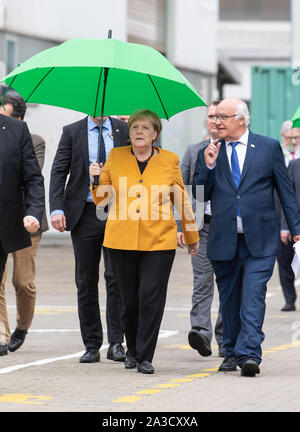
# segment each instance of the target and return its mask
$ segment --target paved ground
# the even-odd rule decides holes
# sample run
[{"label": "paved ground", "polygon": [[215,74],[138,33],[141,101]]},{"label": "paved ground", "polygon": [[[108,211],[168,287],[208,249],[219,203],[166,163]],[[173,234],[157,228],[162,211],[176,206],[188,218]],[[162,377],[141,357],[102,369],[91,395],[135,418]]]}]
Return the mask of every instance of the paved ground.
[{"label": "paved ground", "polygon": [[[83,350],[79,332],[73,272],[74,266],[71,246],[59,247],[42,246],[39,251],[37,280],[38,294],[35,318],[25,344],[16,352],[0,358],[0,412],[107,412],[112,413],[167,412],[178,413],[221,412],[300,411],[300,405],[300,312],[280,312],[283,302],[276,268],[268,288],[267,309],[264,329],[266,336],[263,346],[264,354],[260,375],[253,378],[240,377],[240,372],[224,373],[217,372],[220,361],[214,339],[212,356],[204,358],[189,347],[187,339],[192,288],[192,275],[189,257],[186,252],[178,251],[170,280],[166,310],[162,324],[159,342],[153,363],[157,372],[152,376],[142,375],[133,370],[125,370],[122,364],[106,360],[107,339],[101,350],[101,363],[87,365],[79,364],[78,359]],[[7,296],[11,329],[15,326],[15,302],[13,288],[8,283]],[[213,305],[213,322],[217,318],[218,298],[216,294]],[[105,305],[105,291],[100,288],[101,305]],[[103,323],[105,328],[105,309],[101,308]]]}]

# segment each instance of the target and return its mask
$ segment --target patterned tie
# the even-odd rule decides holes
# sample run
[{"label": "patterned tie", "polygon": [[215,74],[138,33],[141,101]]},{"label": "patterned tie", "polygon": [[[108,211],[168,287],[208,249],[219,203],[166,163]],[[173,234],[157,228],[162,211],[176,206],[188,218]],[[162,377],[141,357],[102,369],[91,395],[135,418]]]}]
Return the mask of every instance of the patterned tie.
[{"label": "patterned tie", "polygon": [[[236,149],[236,145],[240,143],[238,142],[231,142],[230,144],[232,147],[231,161],[231,165],[232,175],[237,188],[238,188],[240,180],[240,168],[237,154]],[[241,216],[240,208],[238,204],[237,213],[238,214],[236,215]]]},{"label": "patterned tie", "polygon": [[99,134],[99,136],[98,141],[100,150],[99,155],[99,163],[101,163],[102,162],[104,166],[106,159],[106,153],[104,140],[103,136],[103,132],[106,128],[103,126],[101,137],[100,136],[100,126],[97,126]]}]

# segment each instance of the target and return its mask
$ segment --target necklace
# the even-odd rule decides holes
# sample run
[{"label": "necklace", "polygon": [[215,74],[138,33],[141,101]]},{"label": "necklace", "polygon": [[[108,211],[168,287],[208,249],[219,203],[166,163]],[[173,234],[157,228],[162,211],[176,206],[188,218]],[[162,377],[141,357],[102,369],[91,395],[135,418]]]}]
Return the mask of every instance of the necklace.
[{"label": "necklace", "polygon": [[142,164],[147,163],[148,163],[148,162],[153,155],[154,153],[154,148],[152,145],[152,150],[150,156],[146,159],[142,161],[138,159],[136,155],[135,155],[132,146],[131,148],[131,152],[136,158],[137,162]]}]

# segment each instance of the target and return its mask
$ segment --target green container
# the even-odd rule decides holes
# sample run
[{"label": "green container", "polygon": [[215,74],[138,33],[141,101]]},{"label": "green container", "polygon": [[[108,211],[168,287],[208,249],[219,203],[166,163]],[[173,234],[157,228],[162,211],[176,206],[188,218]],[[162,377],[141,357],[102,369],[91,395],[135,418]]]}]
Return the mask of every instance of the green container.
[{"label": "green container", "polygon": [[289,67],[274,67],[254,66],[252,69],[252,92],[250,108],[251,120],[250,128],[255,133],[270,136],[280,140],[280,132],[282,123],[286,120],[291,120],[300,103],[300,70],[296,70]]}]

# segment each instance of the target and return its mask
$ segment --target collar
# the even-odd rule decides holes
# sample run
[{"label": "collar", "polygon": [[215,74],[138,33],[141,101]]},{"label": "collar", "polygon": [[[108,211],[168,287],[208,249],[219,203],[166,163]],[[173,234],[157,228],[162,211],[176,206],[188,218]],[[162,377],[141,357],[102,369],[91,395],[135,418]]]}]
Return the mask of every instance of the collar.
[{"label": "collar", "polygon": [[[99,125],[93,121],[91,117],[89,116],[88,115],[87,122],[88,131],[92,131],[93,130],[97,127],[99,127]],[[109,117],[104,121],[103,126],[103,128],[105,128],[110,132],[112,131],[112,127],[110,118]]]},{"label": "collar", "polygon": [[[247,128],[244,134],[237,140],[235,140],[242,144],[247,146],[248,142],[249,134],[249,129]],[[233,141],[225,141],[226,147]]]}]

